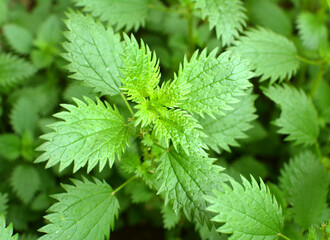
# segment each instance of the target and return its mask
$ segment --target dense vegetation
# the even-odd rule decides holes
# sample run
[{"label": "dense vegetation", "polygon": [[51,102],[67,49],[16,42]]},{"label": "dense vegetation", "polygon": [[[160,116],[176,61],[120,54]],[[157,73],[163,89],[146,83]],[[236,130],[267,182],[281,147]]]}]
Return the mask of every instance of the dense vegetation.
[{"label": "dense vegetation", "polygon": [[297,240],[327,240],[330,235],[330,210],[328,206],[330,177],[330,47],[329,42],[330,0],[175,0],[52,0],[18,1],[0,0],[0,239],[69,239],[73,240],[132,239],[209,239],[272,240],[276,239]]}]

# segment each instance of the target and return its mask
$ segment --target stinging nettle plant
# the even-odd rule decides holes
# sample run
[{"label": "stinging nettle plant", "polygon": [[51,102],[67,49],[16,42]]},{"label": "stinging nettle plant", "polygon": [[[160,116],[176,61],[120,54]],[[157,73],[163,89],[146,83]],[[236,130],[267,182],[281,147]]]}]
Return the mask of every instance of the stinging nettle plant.
[{"label": "stinging nettle plant", "polygon": [[[131,192],[133,202],[147,201],[154,197],[162,203],[161,211],[165,228],[170,229],[183,223],[184,219],[194,224],[202,239],[227,239],[254,240],[295,239],[326,240],[330,233],[329,226],[330,212],[327,204],[330,182],[328,150],[329,139],[323,136],[329,134],[330,115],[324,107],[330,102],[327,96],[328,82],[323,93],[318,86],[329,70],[330,56],[326,26],[321,17],[315,18],[315,14],[304,12],[297,17],[297,27],[300,39],[293,40],[281,33],[292,31],[272,23],[257,23],[263,15],[255,6],[260,3],[265,12],[281,11],[273,1],[251,0],[245,2],[238,0],[182,0],[167,7],[158,1],[140,0],[117,1],[111,0],[73,0],[84,13],[78,10],[68,10],[64,22],[66,26],[63,58],[68,62],[67,68],[71,77],[94,90],[96,97],[73,98],[74,104],[60,104],[64,110],[55,114],[56,121],[49,126],[51,131],[41,136],[44,142],[36,149],[41,152],[34,162],[46,164],[46,168],[58,166],[60,172],[71,166],[74,174],[83,169],[92,176],[92,171],[116,168],[126,180],[119,184],[94,177],[83,177],[61,185],[65,192],[52,195],[56,202],[49,208],[45,226],[38,230],[45,234],[38,239],[109,239],[121,212],[122,200],[119,194],[126,189]],[[292,145],[290,149],[291,159],[280,169],[278,186],[251,173],[249,177],[232,169],[226,164],[222,165],[218,158],[240,145],[239,140],[246,139],[257,119],[256,98],[269,99],[281,109],[272,122]],[[125,33],[144,26],[152,10],[170,12],[177,7],[179,13],[188,17],[189,51],[170,80],[162,75],[161,61],[153,50],[136,34]],[[195,19],[202,25],[208,24],[209,32],[215,27],[215,35],[218,40],[218,48],[197,50],[192,38]],[[298,74],[301,67],[303,72],[312,71],[315,77],[308,95],[303,87],[287,82]],[[17,239],[17,235],[12,236],[12,225],[7,226],[4,216],[0,216],[0,238]],[[0,80],[16,82],[24,78],[24,74],[6,77],[7,71],[0,71]],[[0,66],[5,61],[10,64],[24,60],[0,53]],[[242,157],[240,161],[241,169],[249,165],[259,166],[256,160]],[[250,12],[254,13],[258,28],[246,27]],[[319,56],[319,60],[312,60],[301,57],[301,46],[306,49],[306,55]],[[321,13],[328,12],[326,1],[320,1]],[[316,65],[319,69],[307,69],[304,64]],[[33,169],[20,167],[17,171],[25,172]],[[35,70],[25,71],[30,76]]]},{"label": "stinging nettle plant", "polygon": [[[229,52],[218,55],[216,49],[208,54],[205,49],[199,54],[197,50],[189,60],[185,59],[182,66],[172,81],[166,81],[160,84],[160,75],[159,62],[155,55],[143,41],[139,44],[133,35],[130,37],[124,34],[123,40],[110,28],[106,28],[90,16],[70,11],[65,22],[68,30],[65,34],[68,41],[63,45],[67,52],[64,56],[70,63],[68,69],[73,73],[72,77],[85,82],[88,86],[93,87],[103,95],[121,94],[132,116],[126,120],[116,107],[97,98],[95,102],[87,97],[84,101],[75,100],[77,106],[64,104],[65,111],[54,116],[62,120],[51,125],[54,131],[41,137],[47,141],[36,150],[45,151],[35,162],[47,161],[46,168],[60,163],[60,171],[73,163],[75,172],[86,165],[89,173],[98,163],[100,172],[107,164],[112,167],[117,157],[119,164],[135,164],[128,169],[133,175],[128,181],[136,177],[142,178],[148,185],[164,198],[165,204],[170,204],[176,214],[181,210],[188,219],[202,225],[206,224],[212,228],[212,213],[206,209],[208,205],[204,195],[212,195],[212,191],[223,192],[223,182],[230,180],[229,176],[223,173],[221,167],[213,164],[214,159],[209,158],[206,152],[207,146],[203,139],[207,137],[207,133],[203,132],[203,124],[208,125],[207,121],[217,121],[215,115],[221,116],[242,98],[246,101],[254,101],[254,96],[246,97],[251,91],[246,91],[252,84],[248,81],[253,75],[247,61]],[[118,214],[119,204],[114,190],[106,183],[98,180],[90,181],[84,178],[83,182],[74,179],[74,186],[65,185],[66,193],[54,195],[59,202],[49,210],[55,213],[45,216],[51,223],[40,230],[47,233],[44,238],[60,238],[81,239],[109,237],[110,229],[114,224],[114,219]],[[283,221],[280,208],[263,184],[261,190],[255,183],[252,188],[259,194],[260,201],[265,197],[269,198],[266,208],[272,208],[276,214],[275,222],[264,227],[269,236],[275,236],[280,232]],[[142,148],[155,148],[152,158],[146,156],[134,163],[121,162],[121,155],[136,138],[142,141]],[[78,230],[70,222],[80,220],[82,227]],[[78,198],[69,198],[76,193],[83,194]],[[125,96],[135,105],[132,110]],[[254,111],[253,107],[249,109],[251,116]],[[246,192],[250,189],[251,185],[246,185]],[[211,203],[213,198],[207,198]]]}]

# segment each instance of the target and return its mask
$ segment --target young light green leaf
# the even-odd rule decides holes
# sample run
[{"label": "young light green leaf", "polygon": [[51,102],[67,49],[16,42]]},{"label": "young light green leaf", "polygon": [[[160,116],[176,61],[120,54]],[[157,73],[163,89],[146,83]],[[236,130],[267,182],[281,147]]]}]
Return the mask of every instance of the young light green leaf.
[{"label": "young light green leaf", "polygon": [[210,194],[213,189],[221,190],[221,183],[227,179],[227,175],[219,172],[224,168],[212,164],[213,159],[202,157],[200,155],[194,154],[186,155],[182,149],[178,149],[178,151],[171,149],[170,151],[166,151],[159,160],[160,164],[155,173],[159,182],[158,189],[158,193],[161,193],[165,195],[165,206],[170,202],[173,203],[174,212],[177,213],[182,209],[187,218],[190,220],[194,219],[200,223],[209,222],[211,218],[211,214],[206,211],[207,204],[203,197],[206,194]]},{"label": "young light green leaf", "polygon": [[184,60],[183,69],[179,70],[178,77],[183,79],[182,81],[191,84],[190,90],[185,97],[187,98],[180,106],[181,108],[191,112],[195,112],[201,115],[204,113],[210,114],[215,113],[221,114],[223,111],[232,109],[231,104],[238,102],[237,97],[245,94],[244,90],[251,86],[249,80],[253,75],[246,61],[241,59],[236,55],[232,55],[228,52],[222,53],[220,56],[216,57],[216,50],[212,51],[208,56],[206,50],[205,50],[198,56],[197,50],[188,63],[187,59]]},{"label": "young light green leaf", "polygon": [[65,184],[61,185],[66,191],[65,193],[57,194],[52,197],[59,201],[49,208],[50,214],[44,217],[51,222],[47,225],[38,230],[47,234],[38,239],[40,240],[57,239],[62,239],[79,240],[83,239],[104,240],[104,238],[109,239],[110,235],[110,230],[114,229],[114,222],[118,215],[118,211],[120,207],[117,198],[112,194],[113,190],[106,182],[102,182],[96,179],[92,182],[84,178],[84,182],[72,179],[74,186]]},{"label": "young light green leaf", "polygon": [[5,215],[7,214],[8,204],[8,195],[9,194],[5,193],[4,194],[0,192],[0,216],[1,214]]},{"label": "young light green leaf", "polygon": [[185,112],[178,109],[172,109],[165,112],[160,112],[161,115],[157,115],[157,111],[153,111],[155,119],[154,133],[157,138],[162,141],[165,141],[166,147],[170,147],[170,141],[172,142],[175,149],[178,149],[180,145],[186,153],[193,152],[206,156],[204,149],[208,148],[207,147],[200,137],[205,137],[205,134],[201,131],[201,127],[196,119],[195,119],[190,115]]},{"label": "young light green leaf", "polygon": [[180,215],[179,213],[175,213],[173,209],[168,205],[164,205],[161,209],[161,211],[163,219],[164,228],[169,229],[171,229],[177,225],[180,220]]},{"label": "young light green leaf", "polygon": [[282,134],[286,134],[290,135],[285,139],[287,140],[296,141],[297,144],[301,144],[310,145],[314,144],[318,136],[319,132],[319,128],[317,120],[317,113],[314,106],[312,102],[303,91],[290,86],[285,84],[282,87],[278,85],[276,86],[272,86],[267,89],[264,88],[263,91],[269,98],[279,105],[282,111],[280,118],[276,119],[274,123],[281,128],[278,132]]},{"label": "young light green leaf", "polygon": [[119,78],[120,76],[119,68],[124,66],[121,59],[121,54],[123,54],[123,48],[120,42],[120,36],[114,33],[111,28],[105,29],[103,25],[99,22],[95,22],[93,18],[89,16],[85,16],[80,13],[69,12],[67,21],[65,21],[66,25],[69,30],[64,34],[68,41],[64,43],[64,47],[67,52],[63,55],[70,63],[68,66],[69,71],[74,73],[71,78],[84,81],[89,86],[94,88],[103,94],[115,95],[121,92],[119,89],[121,85]]},{"label": "young light green leaf", "polygon": [[203,17],[204,18],[208,17],[209,24],[211,29],[215,27],[217,36],[217,37],[222,39],[222,46],[231,44],[234,40],[234,38],[238,37],[239,33],[243,31],[243,27],[247,24],[246,23],[245,9],[241,0],[193,0],[196,1],[195,8],[200,9]]},{"label": "young light green leaf", "polygon": [[199,121],[204,130],[202,130],[208,137],[204,138],[205,143],[209,146],[214,150],[218,152],[223,149],[230,152],[230,146],[239,146],[236,140],[237,139],[247,138],[244,132],[250,129],[253,126],[249,123],[255,119],[256,119],[254,103],[256,96],[250,93],[245,95],[238,98],[240,102],[231,105],[232,109],[230,110],[224,111],[224,115],[217,115],[213,118],[205,115],[205,118],[199,117]]},{"label": "young light green leaf", "polygon": [[13,228],[12,224],[9,224],[6,228],[6,220],[4,216],[2,215],[0,215],[0,239],[9,240],[18,240],[18,234],[15,234],[13,237]]},{"label": "young light green leaf", "polygon": [[307,229],[314,224],[318,224],[322,222],[322,213],[326,207],[327,195],[329,190],[330,176],[320,161],[313,153],[307,151],[301,153],[290,160],[281,171],[280,181],[280,185],[283,190],[288,202],[292,207],[293,215],[295,220],[302,228]]},{"label": "young light green leaf", "polygon": [[0,137],[0,155],[4,157],[6,159],[11,161],[15,160],[20,156],[21,146],[21,141],[19,137],[17,135],[13,134],[1,134]]},{"label": "young light green leaf", "polygon": [[37,171],[34,167],[30,166],[22,165],[18,165],[14,170],[12,173],[10,180],[12,186],[18,197],[26,204],[27,204],[31,201],[35,194],[39,189],[41,184],[39,175]]},{"label": "young light green leaf", "polygon": [[38,115],[37,110],[32,101],[31,101],[27,98],[21,97],[15,104],[10,115],[10,121],[13,128],[16,133],[22,136],[25,133],[29,133],[32,137],[35,133],[35,132],[38,120]]},{"label": "young light green leaf", "polygon": [[124,84],[122,88],[130,98],[132,100],[138,103],[140,103],[146,98],[151,96],[155,89],[158,85],[160,78],[160,74],[159,63],[155,55],[150,50],[148,46],[147,47],[141,39],[141,47],[136,40],[133,35],[130,39],[126,34],[125,36],[124,53],[123,62],[125,67],[120,70],[123,76],[120,81]]},{"label": "young light green leaf", "polygon": [[251,177],[252,183],[243,177],[242,176],[243,186],[233,180],[230,181],[232,188],[228,185],[223,184],[224,191],[215,190],[214,192],[215,196],[207,196],[206,200],[212,204],[211,206],[206,209],[217,214],[212,220],[221,223],[225,223],[217,230],[220,232],[233,235],[228,239],[273,240],[279,238],[278,234],[282,232],[284,221],[281,210],[279,207],[275,199],[261,179],[260,186],[253,177]]},{"label": "young light green leaf", "polygon": [[297,58],[297,51],[294,44],[286,38],[269,30],[261,28],[256,29],[252,29],[246,32],[246,36],[240,37],[234,44],[235,46],[231,48],[232,52],[240,54],[244,58],[250,61],[251,64],[255,70],[256,75],[261,76],[261,82],[269,78],[271,83],[274,83],[277,79],[281,82],[286,78],[291,78],[292,75],[295,74],[299,66],[299,62]]},{"label": "young light green leaf", "polygon": [[308,233],[307,240],[318,240],[318,237],[314,227],[310,227]]},{"label": "young light green leaf", "polygon": [[112,166],[115,160],[115,156],[121,154],[125,148],[128,140],[128,132],[123,117],[116,108],[113,109],[107,102],[103,103],[97,97],[97,103],[94,103],[91,99],[85,98],[87,104],[75,98],[77,106],[66,104],[61,105],[69,111],[66,111],[55,114],[55,117],[63,120],[56,123],[50,126],[55,131],[40,137],[48,141],[36,149],[40,151],[45,151],[42,155],[37,158],[36,162],[48,161],[46,167],[50,167],[60,163],[60,172],[74,161],[74,172],[83,167],[88,163],[88,172],[94,168],[99,162],[99,169],[102,170],[107,162]]},{"label": "young light green leaf", "polygon": [[83,7],[83,11],[91,13],[93,17],[99,17],[101,21],[108,21],[112,25],[116,25],[117,29],[125,27],[127,32],[133,28],[136,32],[140,26],[144,26],[145,20],[148,15],[149,7],[149,0],[127,0],[123,1],[113,0],[95,0],[91,1],[87,0],[74,0],[74,1],[78,7]]},{"label": "young light green leaf", "polygon": [[179,107],[187,98],[188,93],[190,92],[191,84],[187,83],[187,79],[183,78],[178,78],[177,75],[174,75],[174,80],[172,81],[165,81],[161,86],[161,87],[156,89],[153,94],[150,98],[152,101],[156,101],[159,105],[164,106],[170,108]]},{"label": "young light green leaf", "polygon": [[25,79],[30,77],[35,73],[36,69],[28,62],[27,61],[12,55],[8,54],[0,53],[0,86],[14,85],[20,83]]},{"label": "young light green leaf", "polygon": [[33,35],[26,29],[25,28],[15,24],[6,24],[3,28],[3,32],[6,39],[12,49],[18,53],[23,54],[28,54],[32,47]]},{"label": "young light green leaf", "polygon": [[324,47],[327,43],[328,39],[328,31],[326,26],[322,20],[316,15],[308,12],[303,12],[301,13],[300,13],[297,19],[297,25],[299,36],[301,39],[304,46],[309,49],[313,50],[317,50],[320,46]]}]

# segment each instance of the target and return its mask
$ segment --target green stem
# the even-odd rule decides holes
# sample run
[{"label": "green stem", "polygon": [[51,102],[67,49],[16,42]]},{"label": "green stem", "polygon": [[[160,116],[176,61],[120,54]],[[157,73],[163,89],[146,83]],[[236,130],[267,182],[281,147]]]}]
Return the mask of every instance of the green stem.
[{"label": "green stem", "polygon": [[323,156],[319,145],[318,141],[315,141],[315,146],[318,157],[319,157],[321,162],[322,162]]},{"label": "green stem", "polygon": [[323,59],[315,61],[316,60],[305,59],[307,58],[301,57],[303,56],[296,55],[296,58],[301,61],[308,64],[316,65],[320,65],[324,63],[324,60]]},{"label": "green stem", "polygon": [[133,176],[126,181],[118,187],[112,192],[112,195],[114,195],[123,188],[129,183],[135,179],[136,177],[136,175]]},{"label": "green stem", "polygon": [[161,11],[172,13],[179,13],[179,11],[177,11],[174,9],[165,7],[160,5],[158,6],[151,4],[149,4],[149,8]]},{"label": "green stem", "polygon": [[193,26],[193,15],[191,10],[191,6],[189,4],[188,11],[188,40],[190,53],[190,57],[192,55],[195,47],[194,41],[193,30],[194,29]]},{"label": "green stem", "polygon": [[154,145],[168,152],[169,152],[169,149],[166,148],[160,145],[155,143]]},{"label": "green stem", "polygon": [[120,93],[120,95],[124,101],[126,106],[127,106],[128,109],[132,116],[133,117],[134,117],[134,113],[128,102],[125,97],[123,93]]},{"label": "green stem", "polygon": [[330,10],[330,0],[327,0],[327,3]]},{"label": "green stem", "polygon": [[284,239],[288,240],[292,240],[281,233],[276,234]]},{"label": "green stem", "polygon": [[315,77],[313,81],[313,83],[312,87],[310,91],[310,95],[312,99],[314,95],[318,87],[318,86],[322,79],[324,72],[324,65],[321,65],[321,67],[319,71]]}]

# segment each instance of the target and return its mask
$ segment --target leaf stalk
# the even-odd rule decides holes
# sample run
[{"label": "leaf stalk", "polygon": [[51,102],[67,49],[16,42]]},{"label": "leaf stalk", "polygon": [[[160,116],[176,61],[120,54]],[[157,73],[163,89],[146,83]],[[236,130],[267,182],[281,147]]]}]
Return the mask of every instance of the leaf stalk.
[{"label": "leaf stalk", "polygon": [[136,179],[137,176],[135,175],[133,176],[126,181],[114,190],[111,194],[114,195],[123,188],[129,183],[135,179]]},{"label": "leaf stalk", "polygon": [[120,93],[121,98],[124,100],[125,104],[127,107],[133,118],[134,118],[134,113],[128,102],[123,93]]},{"label": "leaf stalk", "polygon": [[316,75],[313,81],[313,83],[312,87],[310,91],[310,95],[312,99],[317,89],[319,84],[321,81],[323,77],[324,71],[324,64],[323,66],[322,64],[320,69]]},{"label": "leaf stalk", "polygon": [[319,60],[315,60],[307,59],[301,56],[297,55],[296,54],[296,58],[302,62],[313,65],[321,65],[326,61],[323,59]]},{"label": "leaf stalk", "polygon": [[291,239],[281,233],[276,234],[284,239],[289,240],[291,240]]},{"label": "leaf stalk", "polygon": [[315,145],[316,151],[318,156],[322,163],[323,156],[319,145],[318,141],[315,141]]}]

